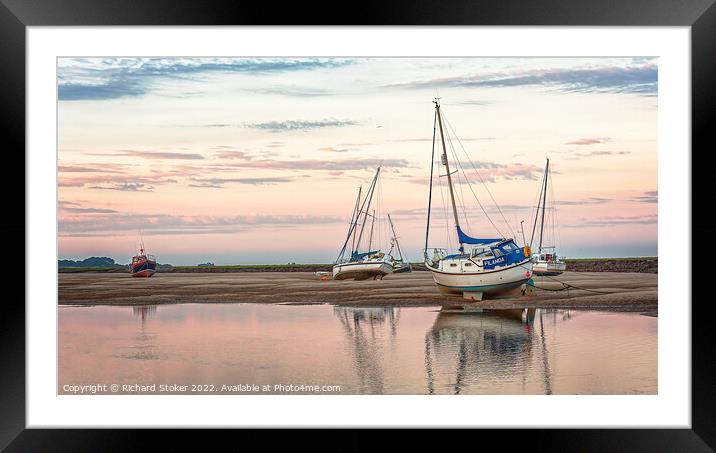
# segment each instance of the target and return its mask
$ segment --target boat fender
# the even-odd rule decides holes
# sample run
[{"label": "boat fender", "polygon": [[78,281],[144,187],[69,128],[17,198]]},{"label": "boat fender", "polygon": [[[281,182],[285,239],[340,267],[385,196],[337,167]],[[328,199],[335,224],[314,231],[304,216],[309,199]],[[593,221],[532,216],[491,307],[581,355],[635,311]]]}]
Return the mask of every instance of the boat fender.
[{"label": "boat fender", "polygon": [[530,257],[531,255],[531,249],[529,245],[525,245],[523,250],[525,258]]}]

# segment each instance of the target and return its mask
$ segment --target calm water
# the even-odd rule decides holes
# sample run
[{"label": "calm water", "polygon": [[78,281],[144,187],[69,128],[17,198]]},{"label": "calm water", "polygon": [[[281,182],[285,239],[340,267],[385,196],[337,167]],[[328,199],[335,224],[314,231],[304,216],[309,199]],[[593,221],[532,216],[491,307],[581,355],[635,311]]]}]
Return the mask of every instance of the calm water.
[{"label": "calm water", "polygon": [[[253,393],[400,394],[657,394],[657,318],[631,313],[545,309],[529,310],[505,310],[466,314],[440,312],[439,307],[357,308],[316,305],[301,306],[250,304],[183,304],[135,307],[59,307],[59,394],[76,393],[81,385],[103,384],[107,387],[85,387],[83,392],[113,393],[109,385],[119,384],[118,393],[165,393],[173,388],[160,385],[187,385],[187,389],[174,389],[176,393],[206,392],[220,394]],[[260,388],[228,387],[248,384],[256,384]],[[336,388],[320,390],[321,386],[340,386]],[[132,384],[155,387],[125,387]]]}]

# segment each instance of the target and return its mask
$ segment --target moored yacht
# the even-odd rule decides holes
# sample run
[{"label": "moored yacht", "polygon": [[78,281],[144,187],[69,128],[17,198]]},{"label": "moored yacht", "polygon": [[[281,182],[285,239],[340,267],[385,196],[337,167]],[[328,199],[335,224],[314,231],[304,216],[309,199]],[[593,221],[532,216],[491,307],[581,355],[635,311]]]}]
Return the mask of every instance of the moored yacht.
[{"label": "moored yacht", "polygon": [[541,213],[541,217],[539,235],[539,240],[537,253],[532,256],[534,274],[538,276],[554,276],[562,274],[566,269],[566,264],[556,253],[556,245],[544,245],[545,235],[545,212],[549,209],[551,215],[547,217],[547,221],[551,221],[552,230],[551,241],[557,241],[554,232],[556,224],[556,215],[554,206],[548,209],[547,202],[548,182],[551,178],[550,163],[548,158],[547,161],[543,180],[532,232],[532,240],[536,232],[537,220]]},{"label": "moored yacht", "polygon": [[[446,146],[446,140],[439,100],[435,99],[435,122],[439,130],[442,152],[439,160],[445,169],[445,174],[440,176],[446,176],[454,223],[451,228],[448,224],[448,234],[460,244],[456,253],[450,253],[444,248],[429,248],[430,216],[432,201],[434,156],[436,135],[434,123],[433,144],[433,153],[431,160],[430,189],[425,247],[425,265],[431,273],[436,284],[441,291],[453,294],[461,294],[468,299],[482,300],[484,295],[497,295],[509,293],[525,284],[532,276],[532,263],[530,259],[531,252],[529,246],[519,247],[512,238],[503,237],[491,238],[477,238],[469,236],[461,228],[452,176],[457,173],[459,178],[462,173],[465,184],[470,184],[454,152],[456,168],[452,173]],[[484,216],[489,217],[487,213],[483,207]],[[468,218],[463,212],[463,218]]]},{"label": "moored yacht", "polygon": [[[389,253],[384,253],[380,249],[370,250],[373,246],[373,233],[377,216],[374,210],[369,213],[381,168],[379,166],[364,198],[361,202],[361,189],[359,192],[351,219],[348,234],[340,253],[333,266],[333,280],[353,279],[357,280],[380,279],[393,272],[395,260]],[[366,252],[360,252],[364,238],[367,223],[371,223]]]},{"label": "moored yacht", "polygon": [[156,260],[153,255],[146,254],[143,244],[141,245],[139,253],[133,257],[130,267],[130,271],[133,277],[151,277],[156,271]]}]

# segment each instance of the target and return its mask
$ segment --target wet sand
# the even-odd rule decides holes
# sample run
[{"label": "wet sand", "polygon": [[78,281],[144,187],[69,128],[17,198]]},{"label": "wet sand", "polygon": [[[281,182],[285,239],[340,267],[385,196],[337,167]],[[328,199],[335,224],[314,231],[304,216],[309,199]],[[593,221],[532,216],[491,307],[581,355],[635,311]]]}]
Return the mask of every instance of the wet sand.
[{"label": "wet sand", "polygon": [[[223,273],[159,273],[151,278],[134,278],[124,273],[86,273],[59,273],[59,304],[64,305],[141,305],[183,303],[273,303],[296,304],[327,303],[341,305],[394,306],[436,305],[464,303],[484,308],[552,307],[559,308],[601,308],[656,311],[658,274],[602,272],[567,272],[555,278],[568,284],[581,288],[558,291],[535,290],[533,295],[469,302],[458,296],[449,296],[439,293],[429,272],[417,272],[391,275],[382,280],[352,281],[321,281],[312,273],[305,272]],[[553,280],[538,277],[535,283],[549,282],[558,287]]]}]

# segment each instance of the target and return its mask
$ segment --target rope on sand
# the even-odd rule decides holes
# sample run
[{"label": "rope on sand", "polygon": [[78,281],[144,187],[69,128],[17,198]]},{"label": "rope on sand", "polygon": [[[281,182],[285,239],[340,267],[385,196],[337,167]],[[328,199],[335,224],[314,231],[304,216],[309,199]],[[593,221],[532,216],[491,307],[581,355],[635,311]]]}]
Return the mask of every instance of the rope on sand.
[{"label": "rope on sand", "polygon": [[528,285],[540,290],[557,292],[566,290],[571,289],[581,290],[601,294],[613,294],[610,292],[602,291],[591,289],[584,288],[569,284],[563,281],[557,279],[553,277],[545,275],[540,277],[545,277],[555,281],[563,285],[563,288],[558,289],[554,289],[540,288],[534,285],[534,282],[530,284],[528,281]]}]

